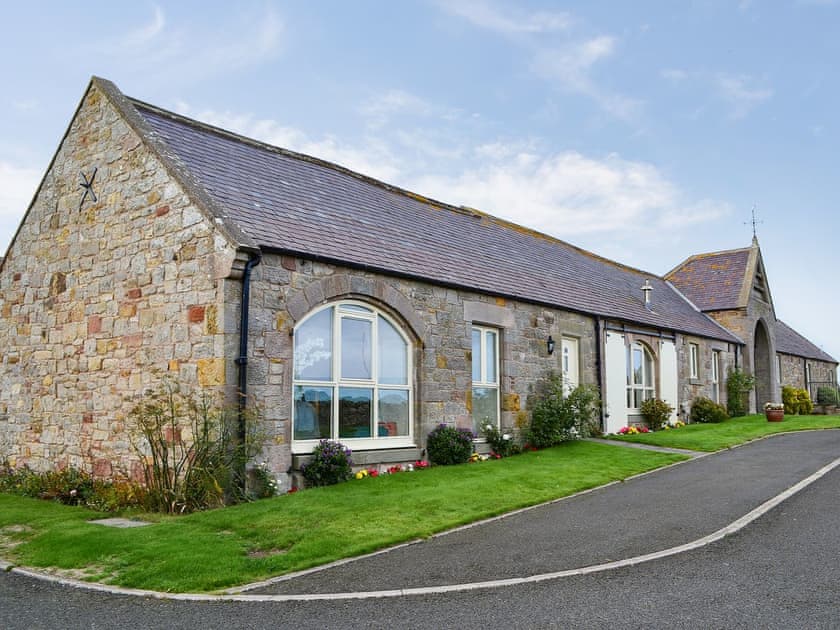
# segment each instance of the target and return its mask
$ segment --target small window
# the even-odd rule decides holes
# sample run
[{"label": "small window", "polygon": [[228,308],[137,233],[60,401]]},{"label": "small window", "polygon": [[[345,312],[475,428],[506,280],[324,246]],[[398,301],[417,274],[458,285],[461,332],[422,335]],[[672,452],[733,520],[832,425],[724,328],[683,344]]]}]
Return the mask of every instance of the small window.
[{"label": "small window", "polygon": [[500,412],[499,407],[499,330],[478,326],[472,326],[472,416],[473,432],[477,435],[481,435],[481,427],[489,424],[498,428]]},{"label": "small window", "polygon": [[699,348],[698,344],[691,343],[689,344],[690,354],[690,378],[695,379],[699,379]]}]

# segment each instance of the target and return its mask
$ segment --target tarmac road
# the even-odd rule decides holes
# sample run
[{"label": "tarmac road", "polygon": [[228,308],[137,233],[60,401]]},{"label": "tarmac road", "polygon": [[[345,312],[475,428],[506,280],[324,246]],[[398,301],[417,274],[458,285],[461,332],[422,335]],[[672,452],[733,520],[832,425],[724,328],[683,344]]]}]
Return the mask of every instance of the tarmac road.
[{"label": "tarmac road", "polygon": [[[840,628],[840,468],[836,468],[738,532],[700,549],[622,569],[495,589],[378,599],[294,602],[189,602],[96,593],[7,573],[0,575],[0,628],[359,628],[485,628],[489,627],[674,628]],[[282,584],[281,588],[301,592],[300,581],[326,592],[343,590],[344,571],[350,571],[366,584],[392,587],[392,576],[425,572],[423,560],[454,554],[452,565],[444,562],[429,570],[437,581],[482,579],[485,568],[503,564],[505,574],[511,559],[547,556],[544,568],[557,569],[596,557],[613,559],[648,548],[686,540],[749,512],[778,486],[789,487],[840,455],[840,430],[780,436],[697,460],[586,495],[495,522],[399,550],[415,556],[385,554],[300,578]],[[532,538],[548,527],[564,533],[576,517],[593,528],[581,528],[568,544],[557,544],[557,535]],[[459,549],[475,553],[476,561],[464,567]],[[405,562],[413,562],[415,571],[399,571]],[[491,563],[477,558],[491,553]],[[446,573],[458,565],[457,575]]]}]

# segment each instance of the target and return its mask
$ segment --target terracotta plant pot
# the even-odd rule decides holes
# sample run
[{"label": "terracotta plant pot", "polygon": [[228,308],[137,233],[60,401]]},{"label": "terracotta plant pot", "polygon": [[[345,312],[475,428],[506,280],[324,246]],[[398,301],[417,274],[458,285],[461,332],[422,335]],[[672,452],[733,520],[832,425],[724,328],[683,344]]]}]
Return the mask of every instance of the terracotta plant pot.
[{"label": "terracotta plant pot", "polygon": [[768,422],[779,422],[783,421],[784,417],[784,410],[780,409],[776,410],[772,409],[770,410],[766,410],[765,413]]}]

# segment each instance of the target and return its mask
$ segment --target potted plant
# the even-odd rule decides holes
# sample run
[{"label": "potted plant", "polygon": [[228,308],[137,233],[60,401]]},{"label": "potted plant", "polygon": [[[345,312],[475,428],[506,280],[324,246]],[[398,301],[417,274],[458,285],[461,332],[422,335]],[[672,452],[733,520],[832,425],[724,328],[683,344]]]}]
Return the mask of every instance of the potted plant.
[{"label": "potted plant", "polygon": [[764,410],[768,422],[781,422],[784,418],[784,404],[769,402],[764,405]]}]

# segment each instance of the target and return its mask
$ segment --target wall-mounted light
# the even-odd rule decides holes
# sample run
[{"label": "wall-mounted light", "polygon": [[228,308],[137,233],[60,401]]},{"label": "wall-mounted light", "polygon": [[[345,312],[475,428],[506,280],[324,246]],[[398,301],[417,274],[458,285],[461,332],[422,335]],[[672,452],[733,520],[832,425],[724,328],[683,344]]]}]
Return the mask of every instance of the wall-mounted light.
[{"label": "wall-mounted light", "polygon": [[554,351],[555,347],[555,342],[550,334],[549,336],[546,343],[547,343],[547,354],[552,355]]}]

